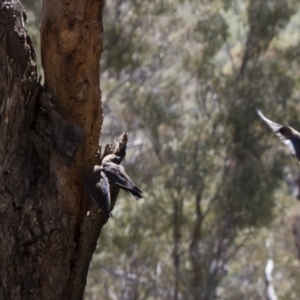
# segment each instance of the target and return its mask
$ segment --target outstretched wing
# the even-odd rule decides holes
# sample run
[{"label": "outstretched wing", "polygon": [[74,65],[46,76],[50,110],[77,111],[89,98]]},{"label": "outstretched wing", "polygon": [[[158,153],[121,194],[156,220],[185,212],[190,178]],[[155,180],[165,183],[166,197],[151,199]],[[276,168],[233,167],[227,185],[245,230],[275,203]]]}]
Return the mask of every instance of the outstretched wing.
[{"label": "outstretched wing", "polygon": [[285,138],[279,131],[280,128],[284,127],[283,125],[276,123],[270,120],[264,116],[262,112],[258,109],[256,107],[256,111],[257,113],[263,120],[273,131],[279,138],[283,143],[286,139]]},{"label": "outstretched wing", "polygon": [[256,107],[256,111],[257,113],[260,117],[272,130],[285,145],[289,148],[293,155],[296,155],[296,152],[294,147],[292,141],[285,138],[279,131],[284,126],[280,124],[274,122],[265,117],[262,112],[258,109]]}]

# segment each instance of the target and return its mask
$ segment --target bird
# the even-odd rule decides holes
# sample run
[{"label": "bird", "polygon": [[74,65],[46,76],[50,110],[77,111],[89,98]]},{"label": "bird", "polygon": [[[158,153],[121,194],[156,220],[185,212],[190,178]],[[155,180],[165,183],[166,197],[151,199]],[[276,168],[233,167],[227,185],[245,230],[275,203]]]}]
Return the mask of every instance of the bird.
[{"label": "bird", "polygon": [[289,126],[285,126],[274,122],[265,117],[262,112],[258,109],[256,107],[256,111],[259,116],[273,131],[285,145],[287,145],[291,152],[293,156],[297,158],[300,163],[300,133],[291,127]]},{"label": "bird", "polygon": [[93,170],[89,170],[89,172],[87,172],[86,179],[86,188],[87,192],[91,198],[95,203],[105,214],[108,218],[112,217],[111,208],[110,186],[107,178],[103,172],[99,173]]},{"label": "bird", "polygon": [[137,187],[126,173],[124,167],[117,164],[121,162],[121,157],[118,156],[114,154],[110,154],[105,157],[102,161],[102,162],[101,166],[95,165],[94,168],[94,172],[99,172],[104,173],[110,183],[112,183],[116,185],[120,188],[132,194],[137,200],[143,198],[142,193],[142,191]]}]

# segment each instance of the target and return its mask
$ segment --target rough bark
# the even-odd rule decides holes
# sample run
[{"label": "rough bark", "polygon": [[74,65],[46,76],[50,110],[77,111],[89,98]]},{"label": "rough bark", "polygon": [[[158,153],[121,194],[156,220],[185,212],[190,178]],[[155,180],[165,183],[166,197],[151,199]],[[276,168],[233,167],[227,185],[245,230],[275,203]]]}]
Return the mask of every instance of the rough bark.
[{"label": "rough bark", "polygon": [[[102,120],[102,111],[99,81],[99,63],[102,47],[102,9],[103,1],[43,1],[43,21],[41,29],[42,43],[42,59],[45,77],[45,87],[41,86],[37,80],[35,56],[31,41],[24,27],[25,17],[21,4],[17,1],[0,1],[0,187],[0,299],[82,299],[89,265],[99,234],[107,219],[86,195],[84,185],[85,174],[96,163],[100,163],[100,158],[96,156]],[[123,157],[126,149],[127,133],[118,140],[106,148],[105,153],[117,153]],[[118,190],[112,190],[112,200],[115,201]]]}]

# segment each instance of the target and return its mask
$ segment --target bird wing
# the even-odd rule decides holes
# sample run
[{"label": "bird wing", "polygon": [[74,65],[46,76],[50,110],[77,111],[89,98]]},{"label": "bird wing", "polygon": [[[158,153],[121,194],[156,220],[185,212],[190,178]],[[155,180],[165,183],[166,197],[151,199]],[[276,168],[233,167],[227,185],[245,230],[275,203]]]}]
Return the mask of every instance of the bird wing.
[{"label": "bird wing", "polygon": [[[98,205],[100,205],[100,209],[102,205],[104,206],[105,210],[109,215],[110,216],[112,216],[110,210],[111,212],[111,200],[110,195],[109,184],[107,179],[103,173],[101,173],[101,176],[100,181],[96,184],[96,188],[99,190],[100,190],[102,198],[98,197],[100,199],[96,199],[99,201]],[[97,203],[93,197],[92,197],[95,202]]]},{"label": "bird wing", "polygon": [[112,164],[106,164],[106,165],[103,169],[108,179],[109,180],[120,186],[122,188],[130,190],[137,191],[142,194],[142,192],[132,181],[129,176],[125,173],[125,169],[122,166],[114,164],[110,163]]},{"label": "bird wing", "polygon": [[291,140],[286,140],[282,142],[286,145],[287,145],[291,152],[292,152],[293,156],[296,156],[296,151],[294,146]]},{"label": "bird wing", "polygon": [[256,111],[257,113],[260,117],[272,130],[285,145],[289,148],[293,155],[296,155],[296,152],[292,142],[290,141],[292,140],[288,140],[279,132],[280,128],[284,127],[283,125],[276,123],[266,118],[260,110],[256,108]]},{"label": "bird wing", "polygon": [[105,175],[104,176],[102,172],[101,171],[101,176],[100,180],[96,185],[97,188],[100,189],[103,194],[108,198],[109,198],[109,203],[110,201],[110,195],[109,184],[107,179]]},{"label": "bird wing", "polygon": [[274,132],[279,138],[283,143],[286,139],[285,138],[279,131],[280,128],[284,127],[283,125],[276,123],[270,120],[264,116],[262,112],[258,109],[256,109],[257,114],[262,118],[265,122]]}]

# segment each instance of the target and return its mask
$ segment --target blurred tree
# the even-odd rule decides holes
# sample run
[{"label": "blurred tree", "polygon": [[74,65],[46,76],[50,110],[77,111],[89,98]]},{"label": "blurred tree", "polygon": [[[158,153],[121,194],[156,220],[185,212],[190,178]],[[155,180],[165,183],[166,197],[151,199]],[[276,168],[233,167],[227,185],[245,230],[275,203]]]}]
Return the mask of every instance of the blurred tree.
[{"label": "blurred tree", "polygon": [[[201,1],[153,1],[128,1],[106,3],[104,25],[105,36],[104,55],[102,62],[102,81],[105,116],[102,141],[112,140],[126,127],[134,139],[129,150],[127,169],[136,174],[147,193],[136,209],[132,201],[116,207],[115,216],[100,238],[101,252],[95,256],[91,267],[86,299],[92,299],[96,292],[108,299],[215,299],[219,297],[226,299],[256,299],[265,297],[263,293],[257,295],[254,283],[242,291],[238,276],[222,281],[232,265],[244,273],[250,261],[240,256],[249,257],[255,252],[247,248],[257,237],[268,238],[262,231],[273,224],[275,204],[281,198],[275,195],[283,178],[293,171],[283,167],[287,164],[287,156],[272,148],[275,138],[256,116],[254,107],[258,106],[276,121],[291,110],[299,112],[295,95],[298,73],[296,77],[290,69],[292,56],[288,54],[292,49],[280,47],[281,35],[298,9],[296,1]],[[258,258],[262,266],[242,278],[263,278],[264,267],[269,254],[263,241],[255,241],[255,248],[266,255]],[[277,296],[287,297],[293,294],[294,287],[280,291]],[[290,114],[291,122],[296,122],[298,114]],[[100,267],[101,281],[96,278]],[[104,243],[108,251],[102,252]]]}]

